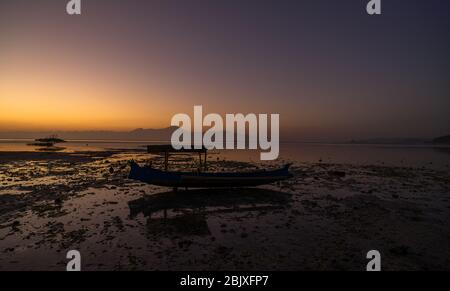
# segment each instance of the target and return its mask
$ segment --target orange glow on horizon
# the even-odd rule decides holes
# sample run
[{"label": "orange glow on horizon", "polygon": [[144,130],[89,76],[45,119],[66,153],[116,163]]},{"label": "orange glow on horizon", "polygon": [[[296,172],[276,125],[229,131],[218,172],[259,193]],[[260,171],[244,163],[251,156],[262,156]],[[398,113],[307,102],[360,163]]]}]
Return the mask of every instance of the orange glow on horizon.
[{"label": "orange glow on horizon", "polygon": [[163,109],[174,107],[168,102],[169,98],[164,98],[164,94],[147,88],[139,88],[139,90],[130,90],[130,86],[118,86],[116,80],[109,76],[101,78],[95,78],[91,76],[75,76],[68,70],[61,69],[63,64],[52,70],[38,70],[32,66],[26,65],[21,62],[11,67],[16,68],[6,74],[6,70],[0,71],[0,130],[4,131],[27,130],[131,130],[138,127],[155,128],[162,128],[170,125],[170,112]]}]

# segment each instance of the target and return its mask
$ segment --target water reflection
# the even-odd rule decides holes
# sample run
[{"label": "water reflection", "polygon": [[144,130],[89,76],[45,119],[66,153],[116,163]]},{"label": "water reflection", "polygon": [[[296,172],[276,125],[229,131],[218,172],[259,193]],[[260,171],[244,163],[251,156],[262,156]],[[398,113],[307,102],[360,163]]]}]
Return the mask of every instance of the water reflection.
[{"label": "water reflection", "polygon": [[43,152],[58,152],[63,151],[67,148],[63,147],[58,147],[50,146],[52,147],[47,147],[37,148],[36,151]]},{"label": "water reflection", "polygon": [[287,193],[273,190],[256,188],[245,188],[243,189],[203,189],[180,191],[172,191],[159,193],[152,195],[148,195],[128,202],[130,213],[130,217],[135,217],[141,213],[148,218],[147,223],[148,231],[154,234],[202,235],[206,235],[210,234],[207,222],[207,216],[211,214],[247,211],[265,211],[287,207],[291,202],[292,195]]}]

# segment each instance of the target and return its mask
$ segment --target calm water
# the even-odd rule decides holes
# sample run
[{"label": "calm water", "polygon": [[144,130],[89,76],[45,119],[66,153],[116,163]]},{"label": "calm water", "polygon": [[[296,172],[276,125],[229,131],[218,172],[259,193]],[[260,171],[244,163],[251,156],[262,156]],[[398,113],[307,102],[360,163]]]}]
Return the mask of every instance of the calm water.
[{"label": "calm water", "polygon": [[[144,149],[145,145],[154,143],[156,142],[149,142],[119,141],[86,140],[69,140],[69,141],[55,145],[56,147],[60,147],[62,148],[61,152],[91,151],[102,151],[108,149]],[[16,140],[0,139],[0,152],[24,151],[28,152],[31,151],[39,151],[43,149],[42,147],[27,145],[36,141],[29,139]]]},{"label": "calm water", "polygon": [[[429,145],[372,145],[338,144],[300,143],[282,143],[280,146],[280,160],[286,161],[309,162],[363,164],[396,166],[419,167],[426,167],[450,171],[450,147],[437,147]],[[162,142],[140,142],[118,141],[106,141],[78,140],[76,141],[70,141],[57,145],[65,148],[60,151],[66,152],[85,151],[100,151],[110,149],[145,149],[145,145],[154,143],[157,144]],[[212,151],[210,158],[223,158],[232,160],[249,161],[259,161],[259,151],[241,150],[224,150],[222,151]],[[26,145],[33,140],[0,140],[0,152],[25,151],[40,151],[39,147]]]}]

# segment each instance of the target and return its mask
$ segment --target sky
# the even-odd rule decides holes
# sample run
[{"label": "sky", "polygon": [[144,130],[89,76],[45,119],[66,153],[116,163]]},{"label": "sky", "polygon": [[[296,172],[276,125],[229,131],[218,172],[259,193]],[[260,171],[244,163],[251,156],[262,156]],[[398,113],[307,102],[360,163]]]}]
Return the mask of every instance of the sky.
[{"label": "sky", "polygon": [[281,132],[289,139],[340,139],[386,137],[434,137],[450,133],[450,0],[382,0],[382,16],[368,16],[365,9],[366,0],[308,0],[304,1],[268,0],[82,0],[82,16],[70,16],[65,13],[66,0],[0,0],[0,131],[77,130],[131,130],[135,128],[160,128],[170,126],[170,118],[177,113],[192,113],[194,105],[203,105],[204,113],[279,113]]}]

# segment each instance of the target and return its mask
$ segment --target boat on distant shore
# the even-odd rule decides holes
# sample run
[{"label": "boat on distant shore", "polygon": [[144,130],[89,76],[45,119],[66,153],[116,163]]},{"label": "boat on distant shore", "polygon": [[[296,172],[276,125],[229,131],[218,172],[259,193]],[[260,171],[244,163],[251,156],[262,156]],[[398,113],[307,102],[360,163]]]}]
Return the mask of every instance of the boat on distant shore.
[{"label": "boat on distant shore", "polygon": [[35,139],[36,142],[43,143],[51,143],[53,144],[66,142],[65,140],[61,139],[56,136],[50,136],[45,138]]},{"label": "boat on distant shore", "polygon": [[249,172],[223,172],[219,173],[195,172],[186,172],[164,171],[153,168],[149,166],[139,166],[135,161],[130,161],[131,169],[129,175],[129,179],[137,180],[146,183],[159,186],[174,187],[175,189],[179,187],[190,188],[225,188],[250,187],[268,184],[288,179],[293,176],[289,171],[290,163],[278,169],[270,170],[264,170]]},{"label": "boat on distant shore", "polygon": [[64,140],[59,138],[55,135],[50,136],[45,138],[35,139],[35,141],[36,142],[28,144],[30,146],[49,147],[53,147],[55,144],[59,143],[63,143],[67,141]]}]

